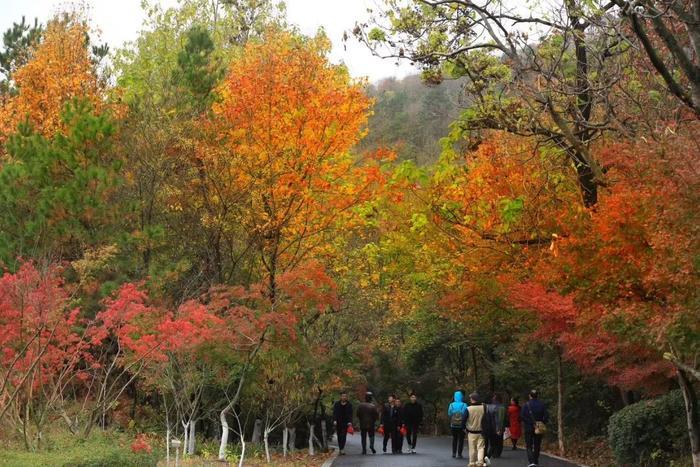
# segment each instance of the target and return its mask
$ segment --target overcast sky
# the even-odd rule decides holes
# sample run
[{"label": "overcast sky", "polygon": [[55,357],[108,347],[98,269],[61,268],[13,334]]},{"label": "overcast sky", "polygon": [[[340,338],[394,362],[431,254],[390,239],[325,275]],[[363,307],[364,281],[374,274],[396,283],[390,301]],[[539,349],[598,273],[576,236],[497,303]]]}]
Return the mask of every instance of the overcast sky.
[{"label": "overcast sky", "polygon": [[[368,50],[351,37],[345,52],[341,39],[344,31],[353,29],[356,20],[365,17],[367,7],[372,7],[376,0],[285,0],[289,22],[297,25],[303,33],[312,35],[322,26],[334,44],[332,60],[336,62],[343,61],[349,68],[354,77],[367,76],[372,81],[391,76],[404,76],[413,70],[407,63],[397,67],[392,60],[383,60],[372,56]],[[141,28],[144,16],[140,6],[140,0],[85,0],[94,26],[102,31],[102,40],[108,43],[111,49],[116,49],[126,41],[133,39]],[[15,21],[19,21],[23,15],[30,19],[37,17],[43,23],[58,10],[63,9],[70,3],[63,0],[0,0],[0,31],[4,32]],[[168,6],[177,4],[177,0],[159,0],[161,4]]]}]

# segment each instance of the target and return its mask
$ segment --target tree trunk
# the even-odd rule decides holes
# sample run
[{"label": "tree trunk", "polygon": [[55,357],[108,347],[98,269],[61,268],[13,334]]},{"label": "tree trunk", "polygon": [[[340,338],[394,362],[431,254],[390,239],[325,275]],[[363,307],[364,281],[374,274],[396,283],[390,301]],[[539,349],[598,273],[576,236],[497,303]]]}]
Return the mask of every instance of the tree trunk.
[{"label": "tree trunk", "polygon": [[697,396],[694,389],[693,384],[689,379],[687,373],[683,370],[677,369],[678,378],[685,402],[687,427],[691,448],[692,458],[694,467],[700,467],[700,420],[698,416],[698,405]]},{"label": "tree trunk", "polygon": [[310,456],[314,456],[315,455],[315,451],[313,442],[314,434],[314,427],[313,423],[307,423],[309,431],[308,446],[308,452]]},{"label": "tree trunk", "polygon": [[256,419],[254,423],[254,427],[252,436],[251,441],[254,444],[258,444],[261,442],[262,430],[262,423],[263,423],[261,419]]},{"label": "tree trunk", "polygon": [[227,412],[223,409],[220,414],[220,421],[222,429],[218,458],[222,461],[226,459],[226,450],[228,442],[229,426],[227,422],[226,417]]},{"label": "tree trunk", "polygon": [[195,426],[196,422],[195,420],[191,420],[190,422],[189,431],[188,443],[187,447],[187,451],[189,455],[194,455],[195,451],[195,441],[196,443],[195,434]]},{"label": "tree trunk", "polygon": [[563,410],[564,399],[563,376],[563,370],[562,353],[561,348],[557,347],[557,393],[558,401],[557,408],[558,442],[559,454],[563,456],[565,454],[564,433]]},{"label": "tree trunk", "polygon": [[322,440],[322,444],[324,451],[324,452],[328,451],[328,436],[327,421],[324,417],[321,421]]},{"label": "tree trunk", "polygon": [[290,428],[288,428],[289,434],[289,448],[291,452],[294,452],[296,448],[296,426]]},{"label": "tree trunk", "polygon": [[182,420],[183,430],[183,439],[182,443],[183,451],[183,457],[184,457],[187,451],[188,443],[188,433],[189,433],[188,429],[190,425],[191,421],[186,423]]},{"label": "tree trunk", "polygon": [[271,457],[270,455],[268,438],[269,432],[266,427],[263,438],[264,442],[264,446],[266,458],[268,465],[271,461]]},{"label": "tree trunk", "polygon": [[286,459],[287,455],[289,436],[288,430],[286,426],[283,427],[283,432],[282,436],[283,436],[282,442],[283,446],[283,457]]},{"label": "tree trunk", "polygon": [[229,427],[226,418],[227,415],[238,402],[245,380],[248,369],[265,341],[265,338],[268,328],[264,329],[256,345],[250,354],[247,361],[242,369],[236,392],[234,396],[224,408],[220,411],[220,421],[222,428],[221,440],[219,450],[219,460],[225,460],[226,456],[226,449],[228,441]]}]

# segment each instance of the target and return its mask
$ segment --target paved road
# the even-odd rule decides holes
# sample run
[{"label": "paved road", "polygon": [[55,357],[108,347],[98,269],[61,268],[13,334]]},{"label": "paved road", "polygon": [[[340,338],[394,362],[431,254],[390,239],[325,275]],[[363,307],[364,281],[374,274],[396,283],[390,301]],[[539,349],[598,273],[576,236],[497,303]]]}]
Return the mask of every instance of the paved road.
[{"label": "paved road", "polygon": [[[361,455],[360,435],[356,434],[348,437],[345,456],[340,456],[333,462],[332,467],[466,467],[468,463],[468,452],[466,444],[464,451],[465,459],[452,459],[451,454],[451,437],[419,437],[415,454],[404,454],[400,455],[382,454],[381,447],[381,437],[377,438],[376,449],[378,445],[376,456],[369,454],[365,456]],[[492,460],[492,467],[524,467],[528,465],[524,448],[516,451],[505,449],[501,458]],[[540,459],[540,467],[573,467],[575,464],[547,457],[542,455]]]}]

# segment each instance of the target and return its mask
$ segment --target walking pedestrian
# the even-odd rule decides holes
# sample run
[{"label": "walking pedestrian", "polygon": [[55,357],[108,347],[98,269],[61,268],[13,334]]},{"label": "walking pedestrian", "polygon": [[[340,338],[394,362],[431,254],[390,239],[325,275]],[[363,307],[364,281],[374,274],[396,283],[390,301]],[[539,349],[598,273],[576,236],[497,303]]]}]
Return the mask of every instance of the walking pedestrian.
[{"label": "walking pedestrian", "polygon": [[485,464],[485,451],[484,428],[484,424],[487,417],[485,404],[481,404],[479,395],[473,392],[470,396],[470,404],[467,411],[466,418],[466,430],[468,435],[469,467],[483,467]]},{"label": "walking pedestrian", "polygon": [[339,455],[344,455],[344,448],[346,443],[347,431],[352,424],[353,411],[352,410],[352,405],[349,401],[347,392],[341,392],[340,396],[340,400],[335,402],[333,409],[333,422],[336,429],[339,451]]},{"label": "walking pedestrian", "polygon": [[392,438],[394,426],[391,417],[391,411],[394,405],[395,395],[391,393],[388,397],[388,402],[382,406],[382,411],[380,425],[384,433],[383,444],[383,453],[387,453],[387,444]]},{"label": "walking pedestrian", "polygon": [[512,450],[517,450],[518,441],[522,435],[521,416],[521,408],[517,397],[512,397],[508,408],[509,426],[510,434],[510,438],[512,445]]},{"label": "walking pedestrian", "polygon": [[548,423],[548,413],[545,404],[539,400],[537,390],[531,390],[529,394],[529,401],[521,408],[521,418],[524,424],[526,448],[529,465],[527,467],[537,467],[539,463],[539,458],[543,435],[546,431],[546,423]]},{"label": "walking pedestrian", "polygon": [[366,456],[367,452],[366,445],[367,437],[369,437],[370,447],[372,454],[377,453],[374,447],[375,435],[375,426],[379,413],[377,407],[373,401],[373,393],[368,391],[365,396],[365,401],[359,404],[357,411],[357,415],[361,432],[361,436],[362,454]]},{"label": "walking pedestrian", "polygon": [[399,397],[394,397],[394,404],[391,411],[391,418],[393,426],[392,447],[392,454],[402,454],[404,436],[402,430],[404,422],[403,419],[403,408]]},{"label": "walking pedestrian", "polygon": [[419,428],[422,423],[423,417],[423,409],[421,404],[417,401],[417,397],[415,393],[411,393],[409,402],[404,407],[404,420],[407,430],[407,437],[410,453],[415,454],[415,450]]},{"label": "walking pedestrian", "polygon": [[485,425],[486,429],[484,436],[486,443],[486,462],[488,466],[490,459],[497,458],[501,456],[503,449],[503,434],[507,425],[506,408],[502,403],[502,397],[498,394],[494,394],[491,403],[486,406],[487,414],[487,422]]},{"label": "walking pedestrian", "polygon": [[452,435],[452,458],[463,458],[463,451],[465,435],[464,429],[465,427],[465,419],[468,406],[463,401],[463,392],[458,390],[454,394],[454,401],[449,405],[447,414],[450,421],[450,427]]}]

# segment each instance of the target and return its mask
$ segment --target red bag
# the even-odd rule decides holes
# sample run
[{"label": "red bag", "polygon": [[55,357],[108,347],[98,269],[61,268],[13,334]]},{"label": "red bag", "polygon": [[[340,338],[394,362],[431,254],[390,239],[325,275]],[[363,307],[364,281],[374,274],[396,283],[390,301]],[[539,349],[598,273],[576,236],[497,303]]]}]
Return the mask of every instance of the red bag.
[{"label": "red bag", "polygon": [[381,434],[379,435],[384,435],[384,430],[383,425],[380,425],[377,430],[377,433]]},{"label": "red bag", "polygon": [[406,436],[407,432],[407,429],[405,425],[402,425],[400,429],[400,433],[402,436]]},{"label": "red bag", "polygon": [[349,424],[347,428],[347,433],[354,435],[354,429],[352,425],[353,424]]}]

